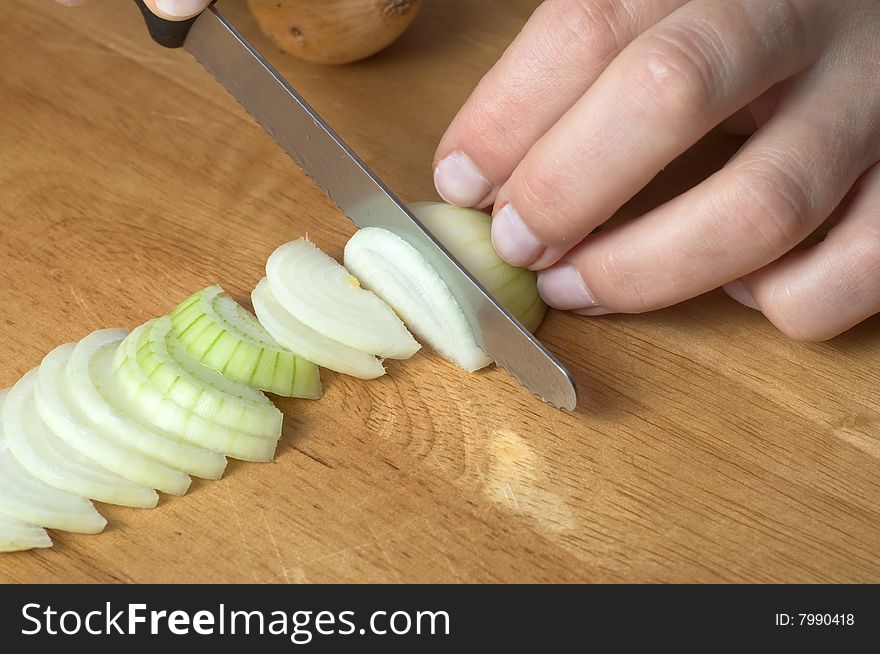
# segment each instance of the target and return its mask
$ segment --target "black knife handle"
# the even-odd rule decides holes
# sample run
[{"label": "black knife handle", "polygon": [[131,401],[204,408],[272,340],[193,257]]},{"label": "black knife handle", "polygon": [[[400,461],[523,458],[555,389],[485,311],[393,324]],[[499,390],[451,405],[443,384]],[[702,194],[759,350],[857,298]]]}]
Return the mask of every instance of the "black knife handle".
[{"label": "black knife handle", "polygon": [[167,48],[178,48],[182,46],[191,27],[198,15],[185,20],[177,21],[167,20],[156,15],[146,6],[143,0],[135,0],[142,14],[150,35],[155,42]]}]

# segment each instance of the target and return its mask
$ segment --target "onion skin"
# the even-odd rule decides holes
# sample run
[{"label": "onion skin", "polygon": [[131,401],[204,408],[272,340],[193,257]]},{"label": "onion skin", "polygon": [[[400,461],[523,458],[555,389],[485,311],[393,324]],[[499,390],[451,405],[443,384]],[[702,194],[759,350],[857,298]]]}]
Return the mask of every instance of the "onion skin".
[{"label": "onion skin", "polygon": [[247,0],[261,30],[280,49],[301,59],[322,64],[345,64],[365,58],[387,47],[401,35],[414,19],[421,5],[421,0]]}]

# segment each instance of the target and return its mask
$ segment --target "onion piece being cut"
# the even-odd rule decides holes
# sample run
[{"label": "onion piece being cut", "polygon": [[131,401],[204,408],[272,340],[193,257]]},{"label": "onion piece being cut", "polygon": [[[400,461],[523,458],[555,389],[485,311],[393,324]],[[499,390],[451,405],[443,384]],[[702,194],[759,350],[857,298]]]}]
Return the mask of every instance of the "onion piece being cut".
[{"label": "onion piece being cut", "polygon": [[319,333],[298,320],[285,310],[273,295],[267,279],[263,278],[252,293],[252,301],[258,319],[275,340],[285,347],[322,367],[363,379],[373,379],[383,375],[386,371],[378,358],[370,354],[352,348]]},{"label": "onion piece being cut", "polygon": [[0,514],[29,524],[75,532],[93,534],[102,532],[107,522],[98,512],[88,499],[55,488],[30,475],[16,460],[7,446],[3,424],[2,414],[5,408],[6,392],[0,398]]},{"label": "onion piece being cut", "polygon": [[536,272],[508,264],[497,255],[491,242],[491,217],[480,211],[437,202],[422,202],[409,205],[412,211],[429,230],[484,287],[530,331],[536,331],[546,312],[546,306],[537,291]]},{"label": "onion piece being cut", "polygon": [[316,365],[282,348],[260,324],[256,318],[236,302],[218,286],[212,286],[196,293],[185,300],[170,314],[174,335],[189,355],[205,365],[236,381],[283,396],[317,399],[322,395],[319,373]]},{"label": "onion piece being cut", "polygon": [[0,514],[0,552],[8,552],[23,551],[38,548],[47,548],[52,546],[52,542],[46,530],[42,527]]},{"label": "onion piece being cut", "polygon": [[[190,357],[171,334],[171,319],[166,316],[151,321],[133,331],[125,340],[125,346],[118,349],[113,362],[118,367],[125,356],[137,362],[138,366],[148,377],[158,392],[187,410],[213,422],[248,434],[270,438],[280,438],[283,416],[271,401],[259,390],[228,378]],[[117,373],[117,379],[127,393],[133,392]]]},{"label": "onion piece being cut", "polygon": [[138,446],[143,450],[144,443],[129,443],[124,434],[100,430],[85,415],[73,398],[66,370],[68,362],[76,344],[67,344],[58,347],[47,355],[39,367],[38,382],[35,393],[37,410],[41,418],[50,429],[76,450],[119,475],[141,484],[174,494],[185,492],[189,483],[189,478],[186,474],[162,464],[132,447]]},{"label": "onion piece being cut", "polygon": [[[107,397],[120,409],[122,402],[113,402],[114,395],[125,400],[125,412],[137,422],[178,439],[215,452],[246,460],[263,462],[272,460],[280,433],[257,436],[216,423],[182,407],[159,392],[137,362],[137,343],[148,324],[135,329],[116,349],[113,358],[114,380],[121,383],[115,393],[111,390]],[[99,376],[105,374],[102,367],[107,363],[96,356],[92,364],[92,373]],[[105,390],[113,383],[108,381],[104,386]]]},{"label": "onion piece being cut", "polygon": [[273,295],[281,306],[296,319],[318,333],[354,349],[384,358],[405,359],[413,355],[420,347],[400,319],[389,306],[373,293],[360,287],[359,282],[345,268],[303,237],[279,247],[269,258],[266,265],[266,276]]},{"label": "onion piece being cut", "polygon": [[153,489],[126,479],[112,472],[76,451],[49,429],[36,412],[34,392],[37,381],[37,370],[31,370],[9,391],[3,413],[3,424],[9,449],[20,465],[32,475],[50,486],[78,495],[107,503],[144,508],[156,507],[158,496]]},{"label": "onion piece being cut", "polygon": [[347,242],[344,254],[344,265],[360,279],[364,286],[375,293],[391,306],[413,332],[441,355],[467,371],[474,371],[493,362],[479,346],[467,319],[448,287],[425,258],[408,243],[388,230],[374,227],[361,229]]}]

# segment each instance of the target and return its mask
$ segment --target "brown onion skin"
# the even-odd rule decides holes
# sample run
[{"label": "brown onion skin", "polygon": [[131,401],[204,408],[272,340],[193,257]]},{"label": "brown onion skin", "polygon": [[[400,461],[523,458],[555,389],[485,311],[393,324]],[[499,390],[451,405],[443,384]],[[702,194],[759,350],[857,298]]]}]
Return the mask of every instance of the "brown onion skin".
[{"label": "brown onion skin", "polygon": [[401,35],[414,19],[421,5],[421,0],[247,0],[260,28],[278,48],[301,59],[322,64],[339,64],[350,63],[367,57],[387,47]]}]

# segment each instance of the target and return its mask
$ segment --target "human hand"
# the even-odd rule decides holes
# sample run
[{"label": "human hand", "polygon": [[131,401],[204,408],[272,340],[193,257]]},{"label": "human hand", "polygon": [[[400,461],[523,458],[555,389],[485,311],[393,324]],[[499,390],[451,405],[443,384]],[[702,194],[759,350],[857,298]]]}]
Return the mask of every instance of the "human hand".
[{"label": "human hand", "polygon": [[[435,185],[445,200],[467,206],[494,206],[493,241],[503,259],[539,270],[539,287],[549,305],[590,315],[614,312],[639,313],[671,305],[723,285],[734,299],[761,310],[785,335],[804,340],[826,340],[880,310],[880,145],[880,2],[869,0],[552,0],[544,2],[456,116],[435,154]],[[750,117],[759,128],[723,169],[678,197],[619,227],[593,232],[667,164],[727,117]],[[822,224],[839,204],[841,219],[820,244],[804,249],[792,249]]]},{"label": "human hand", "polygon": [[[211,0],[144,0],[147,7],[154,13],[163,18],[171,20],[184,20],[200,13],[210,4]],[[84,4],[86,0],[55,0],[60,4],[71,6]]]}]

